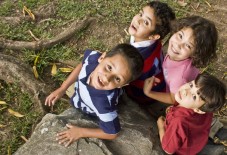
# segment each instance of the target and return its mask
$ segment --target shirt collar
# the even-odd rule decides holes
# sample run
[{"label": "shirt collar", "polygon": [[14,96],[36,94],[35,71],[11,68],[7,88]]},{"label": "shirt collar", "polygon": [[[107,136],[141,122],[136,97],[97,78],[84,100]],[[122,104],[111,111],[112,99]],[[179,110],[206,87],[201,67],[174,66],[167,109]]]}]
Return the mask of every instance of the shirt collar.
[{"label": "shirt collar", "polygon": [[154,43],[156,41],[151,40],[147,40],[138,42],[135,42],[135,38],[136,37],[132,36],[130,38],[130,44],[135,47],[137,48],[142,47],[147,47]]}]

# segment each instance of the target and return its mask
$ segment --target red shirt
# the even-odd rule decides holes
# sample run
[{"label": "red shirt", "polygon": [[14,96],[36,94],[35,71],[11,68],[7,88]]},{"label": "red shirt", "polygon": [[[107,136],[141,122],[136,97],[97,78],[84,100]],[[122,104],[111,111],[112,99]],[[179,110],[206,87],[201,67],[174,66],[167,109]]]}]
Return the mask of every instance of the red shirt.
[{"label": "red shirt", "polygon": [[193,110],[178,106],[172,106],[166,116],[165,127],[165,133],[162,140],[162,149],[171,154],[182,155],[194,155],[202,150],[202,148],[206,145],[211,125],[212,118],[213,114],[211,113],[199,114],[194,112]]}]

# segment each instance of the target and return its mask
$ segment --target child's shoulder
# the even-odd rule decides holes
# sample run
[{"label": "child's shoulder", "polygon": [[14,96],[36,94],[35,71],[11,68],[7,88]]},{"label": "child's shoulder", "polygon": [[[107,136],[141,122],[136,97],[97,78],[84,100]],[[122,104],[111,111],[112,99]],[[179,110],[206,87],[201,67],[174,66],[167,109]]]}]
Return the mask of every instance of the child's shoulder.
[{"label": "child's shoulder", "polygon": [[89,61],[94,62],[92,61],[97,61],[99,57],[100,57],[102,53],[96,50],[87,49],[86,51],[85,49],[84,55],[83,62],[87,60],[85,59],[89,59]]}]

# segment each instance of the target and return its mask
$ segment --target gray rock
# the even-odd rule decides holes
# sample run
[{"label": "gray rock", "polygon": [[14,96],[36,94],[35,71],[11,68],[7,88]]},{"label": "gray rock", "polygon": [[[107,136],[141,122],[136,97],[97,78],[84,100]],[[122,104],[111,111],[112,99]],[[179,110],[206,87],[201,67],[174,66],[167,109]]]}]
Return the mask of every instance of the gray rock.
[{"label": "gray rock", "polygon": [[32,155],[30,154],[39,155],[105,155],[163,155],[164,153],[161,148],[160,145],[156,123],[145,111],[138,107],[138,105],[127,99],[127,100],[119,104],[119,115],[121,122],[122,129],[119,135],[116,139],[111,141],[107,140],[102,140],[94,138],[82,138],[75,142],[67,148],[57,143],[57,141],[55,140],[57,132],[61,131],[66,129],[65,124],[68,123],[74,124],[78,126],[89,127],[98,127],[97,120],[86,115],[82,113],[77,109],[71,108],[59,115],[50,114],[46,114],[43,118],[41,122],[37,125],[32,135],[28,141],[16,151],[14,155]]}]

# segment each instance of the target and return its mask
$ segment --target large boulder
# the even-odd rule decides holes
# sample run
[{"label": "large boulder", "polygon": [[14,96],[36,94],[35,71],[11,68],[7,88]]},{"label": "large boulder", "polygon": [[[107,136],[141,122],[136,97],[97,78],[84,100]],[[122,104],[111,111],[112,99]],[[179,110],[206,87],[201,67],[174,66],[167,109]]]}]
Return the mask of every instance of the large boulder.
[{"label": "large boulder", "polygon": [[84,127],[98,127],[98,121],[92,118],[87,115],[82,113],[78,109],[71,108],[65,111],[61,115],[49,114],[51,113],[45,115],[42,120],[37,126],[29,140],[21,147],[16,151],[14,155],[29,155],[33,154],[46,155],[73,155],[77,154],[84,155],[147,155],[160,155],[164,154],[161,148],[157,130],[156,121],[152,119],[149,115],[136,104],[128,99],[119,104],[119,115],[121,123],[122,129],[119,135],[116,139],[111,141],[107,140],[102,140],[94,138],[82,138],[75,142],[67,148],[57,143],[56,139],[56,135],[58,132],[66,129],[65,124],[69,123]]}]

